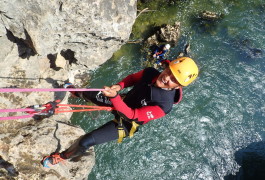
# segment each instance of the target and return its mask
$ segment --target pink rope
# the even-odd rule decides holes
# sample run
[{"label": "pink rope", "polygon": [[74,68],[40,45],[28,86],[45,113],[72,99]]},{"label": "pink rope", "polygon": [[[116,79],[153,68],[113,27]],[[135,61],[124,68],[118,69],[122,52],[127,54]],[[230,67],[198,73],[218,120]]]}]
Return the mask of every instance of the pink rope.
[{"label": "pink rope", "polygon": [[[3,120],[8,120],[19,119],[30,118],[34,116],[34,114],[30,114],[30,115],[15,116],[5,117],[0,117],[0,121]],[[34,109],[26,108],[22,109],[0,109],[0,112],[20,112],[29,111],[27,112],[31,111],[29,112],[35,111]]]},{"label": "pink rope", "polygon": [[4,117],[0,117],[0,120],[8,120],[19,119],[30,118],[34,116],[34,114],[29,114],[31,115],[16,116]]},{"label": "pink rope", "polygon": [[33,109],[28,108],[25,108],[21,109],[0,109],[0,112],[18,112],[31,111],[36,111]]},{"label": "pink rope", "polygon": [[102,91],[105,89],[83,89],[67,88],[58,88],[50,89],[38,88],[34,89],[18,88],[0,88],[0,92],[45,92],[52,91],[56,92],[61,91]]}]

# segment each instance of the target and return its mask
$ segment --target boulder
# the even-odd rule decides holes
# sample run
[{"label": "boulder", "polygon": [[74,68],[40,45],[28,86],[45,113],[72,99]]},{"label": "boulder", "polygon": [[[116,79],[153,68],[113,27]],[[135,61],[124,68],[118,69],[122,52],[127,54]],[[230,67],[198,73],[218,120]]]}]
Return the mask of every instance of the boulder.
[{"label": "boulder", "polygon": [[204,10],[206,11],[201,12],[199,16],[200,16],[200,18],[205,20],[214,21],[221,19],[223,15],[221,14],[219,14],[215,12],[208,11]]},{"label": "boulder", "polygon": [[167,43],[172,45],[177,44],[178,40],[179,39],[181,34],[180,33],[180,24],[181,23],[177,22],[173,25],[165,24],[159,27],[155,34],[148,38],[145,43],[149,46],[156,44],[154,45],[157,45],[163,43]]}]

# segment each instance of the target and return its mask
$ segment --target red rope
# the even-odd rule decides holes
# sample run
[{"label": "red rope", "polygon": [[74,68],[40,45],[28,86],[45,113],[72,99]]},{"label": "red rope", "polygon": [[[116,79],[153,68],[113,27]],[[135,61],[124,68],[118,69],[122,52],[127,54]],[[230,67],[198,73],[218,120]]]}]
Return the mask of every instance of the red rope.
[{"label": "red rope", "polygon": [[[111,111],[115,109],[113,107],[101,106],[82,105],[66,104],[57,104],[56,107],[58,107],[54,109],[54,113],[59,114],[57,113],[72,112],[77,112],[94,111],[101,111],[99,110]],[[53,107],[49,104],[45,104],[45,105],[39,107],[39,109],[35,110],[37,109],[28,108],[30,107],[23,109],[0,109],[0,112],[22,112],[24,111],[30,114],[30,115],[17,116],[7,117],[0,117],[0,120],[6,120],[17,119],[30,118],[34,116],[39,114],[42,115],[42,113],[49,113],[48,111]],[[81,109],[70,109],[70,107],[74,107],[79,108]],[[35,107],[33,106],[32,106],[33,108]],[[43,108],[45,109],[42,109]]]},{"label": "red rope", "polygon": [[[104,106],[99,106],[85,105],[81,105],[67,104],[57,104],[57,106],[66,107],[79,107],[92,108],[103,109],[108,108],[110,107]],[[112,108],[111,106],[110,108]]]},{"label": "red rope", "polygon": [[[55,113],[59,113],[70,112],[78,112],[93,111],[98,111],[102,110],[111,111],[115,109],[113,107],[99,106],[84,105],[80,105],[66,104],[58,104],[58,106],[60,107],[55,109]],[[84,108],[86,109],[82,109],[68,110],[63,110],[61,109],[66,109],[68,107],[75,107]]]}]

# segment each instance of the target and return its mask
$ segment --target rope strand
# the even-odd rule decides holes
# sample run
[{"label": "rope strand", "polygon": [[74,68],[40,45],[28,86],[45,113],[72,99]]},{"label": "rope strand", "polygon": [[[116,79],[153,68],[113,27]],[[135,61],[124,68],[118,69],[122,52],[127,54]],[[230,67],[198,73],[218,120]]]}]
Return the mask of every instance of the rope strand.
[{"label": "rope strand", "polygon": [[72,88],[56,88],[52,89],[38,88],[33,89],[23,88],[0,88],[0,92],[4,92],[2,93],[9,92],[48,92],[52,91],[56,92],[65,91],[102,91],[105,89],[86,89],[82,88],[80,89],[76,88],[78,89]]}]

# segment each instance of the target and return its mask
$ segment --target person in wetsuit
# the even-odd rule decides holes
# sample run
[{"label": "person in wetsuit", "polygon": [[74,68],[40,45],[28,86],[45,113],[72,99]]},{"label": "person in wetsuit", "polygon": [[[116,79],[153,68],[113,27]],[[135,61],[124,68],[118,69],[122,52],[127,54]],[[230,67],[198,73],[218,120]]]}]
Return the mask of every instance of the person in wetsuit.
[{"label": "person in wetsuit", "polygon": [[[173,104],[180,102],[182,98],[182,87],[188,85],[198,77],[198,68],[195,62],[191,58],[183,57],[170,62],[168,67],[161,73],[153,68],[147,68],[138,72],[128,76],[118,83],[109,87],[105,86],[103,92],[71,92],[76,96],[92,102],[100,106],[110,106],[116,108],[112,112],[114,115],[115,119],[88,133],[82,136],[71,146],[63,152],[50,155],[43,158],[42,163],[44,167],[49,167],[49,165],[54,165],[66,159],[71,159],[85,154],[86,151],[92,146],[115,140],[121,142],[124,137],[132,137],[134,133],[138,130],[138,127],[147,123],[152,120],[160,118],[166,115],[172,110]],[[118,92],[126,87],[133,87],[125,96],[123,99]],[[69,87],[74,88],[71,84]]]},{"label": "person in wetsuit", "polygon": [[168,44],[164,44],[166,45],[156,46],[155,47],[155,48],[152,53],[153,58],[156,58],[157,59],[156,63],[159,64],[163,59],[164,61],[164,58],[165,54],[169,51],[170,47],[170,45]]}]

